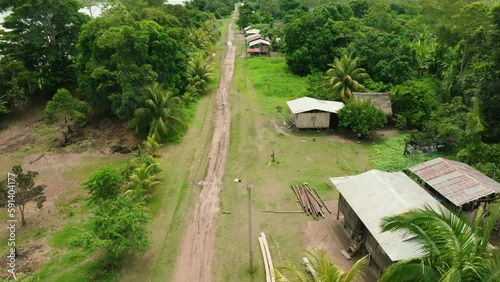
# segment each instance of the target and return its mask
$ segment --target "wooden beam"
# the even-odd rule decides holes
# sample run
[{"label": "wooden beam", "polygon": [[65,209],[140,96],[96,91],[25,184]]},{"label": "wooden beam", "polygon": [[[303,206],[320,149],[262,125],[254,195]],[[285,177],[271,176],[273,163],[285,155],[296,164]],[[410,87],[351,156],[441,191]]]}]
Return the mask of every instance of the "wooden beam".
[{"label": "wooden beam", "polygon": [[263,241],[263,238],[260,237],[258,238],[262,254],[265,268],[266,280],[266,282],[272,282],[271,279],[271,277],[269,271],[269,265],[267,259],[267,257]]},{"label": "wooden beam", "polygon": [[316,188],[313,187],[313,190],[318,197],[321,202],[328,212],[331,214],[331,212],[327,206],[324,202],[323,200],[317,191]]},{"label": "wooden beam", "polygon": [[267,261],[269,265],[269,269],[271,276],[271,282],[275,282],[275,277],[274,268],[271,257],[265,233],[261,232],[261,236],[263,243],[267,256]]}]

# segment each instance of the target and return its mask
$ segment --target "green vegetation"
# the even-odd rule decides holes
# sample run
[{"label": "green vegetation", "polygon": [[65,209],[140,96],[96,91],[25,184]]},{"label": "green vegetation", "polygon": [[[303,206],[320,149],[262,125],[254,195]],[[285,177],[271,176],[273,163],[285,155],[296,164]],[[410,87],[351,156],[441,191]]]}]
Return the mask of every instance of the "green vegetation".
[{"label": "green vegetation", "polygon": [[377,108],[372,105],[367,101],[350,101],[347,105],[340,110],[338,114],[339,120],[339,125],[345,127],[349,128],[363,136],[368,136],[375,130],[383,127],[387,121],[387,118],[383,111]]},{"label": "green vegetation", "polygon": [[363,85],[360,82],[369,78],[369,76],[364,69],[357,67],[358,63],[358,58],[352,58],[344,55],[340,58],[335,58],[333,63],[328,65],[330,69],[326,71],[326,79],[328,88],[333,94],[340,97],[345,104],[352,98],[353,92],[357,91],[361,91],[365,89]]},{"label": "green vegetation", "polygon": [[[12,173],[9,173],[7,178],[3,179],[0,183],[0,195],[2,196],[0,200],[0,205],[7,207],[9,214],[15,214],[15,208],[17,207],[21,215],[21,226],[26,226],[25,215],[25,208],[27,203],[31,202],[35,202],[38,209],[42,208],[46,198],[44,194],[45,185],[35,185],[35,178],[39,173],[36,171],[31,171],[23,172],[21,165],[12,166]],[[15,191],[13,193],[9,191]]]},{"label": "green vegetation", "polygon": [[[314,272],[312,273],[305,273],[292,266],[288,267],[283,267],[283,269],[291,271],[293,273],[297,280],[305,282],[322,282],[326,281],[331,282],[350,282],[355,281],[358,277],[362,276],[363,270],[368,261],[368,257],[366,256],[358,260],[348,272],[344,272],[329,261],[325,251],[324,250],[316,251],[312,250],[306,252],[309,263]],[[282,282],[286,282],[290,281],[279,271],[275,270],[277,281]]]},{"label": "green vegetation", "polygon": [[403,231],[416,236],[416,240],[423,246],[425,257],[403,260],[392,265],[386,270],[380,280],[380,282],[409,280],[414,281],[497,281],[500,277],[500,250],[496,247],[491,246],[489,242],[491,233],[498,216],[500,209],[493,210],[491,216],[485,217],[484,210],[480,209],[474,222],[469,222],[465,215],[458,216],[441,206],[438,211],[430,207],[411,210],[401,215],[397,215],[385,218],[381,224],[383,231]]}]

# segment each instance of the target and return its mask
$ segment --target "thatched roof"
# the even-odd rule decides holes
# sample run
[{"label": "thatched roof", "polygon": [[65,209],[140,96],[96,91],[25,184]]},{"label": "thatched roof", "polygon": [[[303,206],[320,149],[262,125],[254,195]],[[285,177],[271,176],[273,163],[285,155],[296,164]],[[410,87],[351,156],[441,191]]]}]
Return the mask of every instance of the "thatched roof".
[{"label": "thatched roof", "polygon": [[379,93],[369,92],[365,93],[357,92],[353,92],[353,96],[355,100],[368,100],[374,106],[380,109],[388,116],[392,116],[393,113],[392,110],[391,102],[388,93]]}]

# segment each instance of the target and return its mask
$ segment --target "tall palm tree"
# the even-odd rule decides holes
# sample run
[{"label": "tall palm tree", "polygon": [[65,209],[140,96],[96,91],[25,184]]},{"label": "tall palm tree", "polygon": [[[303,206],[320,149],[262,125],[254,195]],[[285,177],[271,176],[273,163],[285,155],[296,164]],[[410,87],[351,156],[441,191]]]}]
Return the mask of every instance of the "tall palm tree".
[{"label": "tall palm tree", "polygon": [[428,206],[422,209],[414,209],[405,214],[388,217],[383,219],[382,226],[383,231],[401,231],[416,235],[415,239],[422,245],[425,256],[421,258],[415,258],[401,261],[388,267],[379,281],[420,281],[424,282],[455,281],[471,282],[476,281],[500,281],[500,255],[499,250],[489,244],[489,238],[498,214],[498,209],[486,219],[483,212],[479,210],[477,219],[468,225],[466,217],[462,215],[458,216],[443,207],[436,211]]},{"label": "tall palm tree", "polygon": [[205,89],[206,89],[206,85],[213,75],[212,73],[212,69],[207,60],[202,52],[198,52],[193,55],[190,59],[188,63],[187,73],[187,77],[189,84],[194,90],[195,93],[191,93],[198,96],[204,93]]},{"label": "tall palm tree", "polygon": [[144,107],[136,109],[134,113],[134,117],[130,122],[131,127],[135,129],[140,136],[156,136],[157,142],[164,142],[171,136],[180,132],[186,128],[184,121],[185,119],[185,112],[183,107],[182,98],[174,96],[172,92],[163,89],[159,84],[156,83],[148,89],[148,96],[144,103]]},{"label": "tall palm tree", "polygon": [[[289,270],[294,273],[295,279],[296,280],[304,282],[350,282],[355,280],[358,276],[362,275],[362,270],[368,261],[366,256],[357,261],[351,269],[347,273],[343,271],[329,261],[324,250],[318,252],[313,250],[305,252],[309,261],[312,273],[308,274],[298,270],[296,267],[292,266],[283,267],[281,268]],[[287,282],[292,281],[287,278],[279,271],[275,269],[276,279],[279,282]]]},{"label": "tall palm tree", "polygon": [[369,76],[363,68],[358,68],[358,58],[353,59],[349,56],[344,55],[342,58],[335,58],[333,63],[328,65],[332,68],[326,71],[327,78],[326,83],[327,87],[335,94],[338,94],[345,103],[352,98],[352,92],[357,91],[363,90],[364,86],[358,81],[369,78]]}]

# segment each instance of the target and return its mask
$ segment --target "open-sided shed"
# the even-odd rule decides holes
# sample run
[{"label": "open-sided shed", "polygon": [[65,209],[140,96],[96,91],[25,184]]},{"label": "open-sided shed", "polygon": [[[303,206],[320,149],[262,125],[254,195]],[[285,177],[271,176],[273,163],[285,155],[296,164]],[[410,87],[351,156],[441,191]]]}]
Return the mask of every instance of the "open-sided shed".
[{"label": "open-sided shed", "polygon": [[485,206],[496,199],[496,195],[500,194],[500,183],[497,182],[464,163],[443,158],[437,158],[432,160],[419,164],[410,168],[409,171],[414,174],[429,192],[446,203],[467,212],[474,211],[482,202]]},{"label": "open-sided shed", "polygon": [[336,186],[339,192],[339,199],[337,217],[342,213],[345,228],[352,237],[360,231],[363,233],[362,243],[365,249],[370,255],[370,262],[375,262],[382,272],[392,264],[398,261],[423,256],[422,248],[416,241],[413,235],[401,232],[382,232],[380,225],[383,217],[402,214],[413,208],[421,208],[427,205],[437,210],[441,204],[436,200],[403,172],[385,172],[377,170],[371,170],[361,174],[353,176],[330,178],[331,182]]},{"label": "open-sided shed", "polygon": [[303,129],[314,128],[312,129],[331,128],[335,128],[338,124],[337,112],[345,106],[342,102],[320,100],[308,97],[304,97],[289,101],[286,102],[292,113],[292,123],[296,128]]}]

